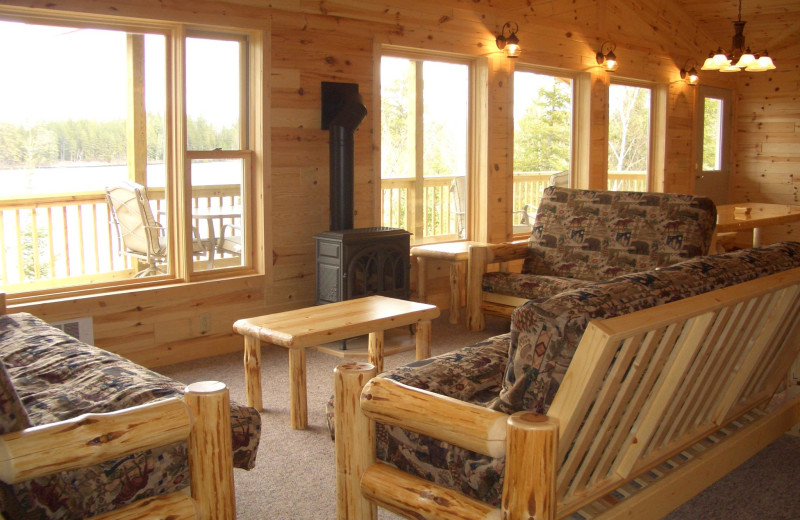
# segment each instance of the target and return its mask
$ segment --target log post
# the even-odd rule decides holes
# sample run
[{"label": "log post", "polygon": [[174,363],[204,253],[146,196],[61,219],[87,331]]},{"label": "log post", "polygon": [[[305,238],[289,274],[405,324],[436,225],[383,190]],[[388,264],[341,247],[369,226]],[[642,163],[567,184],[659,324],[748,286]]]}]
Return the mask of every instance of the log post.
[{"label": "log post", "polygon": [[368,467],[376,462],[376,454],[375,423],[367,418],[360,410],[360,397],[362,388],[376,373],[375,367],[369,363],[353,362],[340,365],[334,370],[335,388],[334,406],[335,420],[335,440],[337,515],[337,520],[377,520],[377,507],[361,494],[361,476]]},{"label": "log post", "polygon": [[257,335],[248,335],[244,336],[244,366],[247,401],[247,406],[253,407],[260,412],[263,408],[261,382],[261,342]]},{"label": "log post", "polygon": [[466,325],[468,330],[473,331],[480,331],[484,329],[485,325],[484,316],[481,308],[482,302],[482,279],[485,272],[488,259],[488,246],[481,246],[471,245],[469,248],[469,256],[467,274],[466,319]]},{"label": "log post", "polygon": [[415,359],[418,360],[426,359],[431,357],[431,349],[430,345],[431,331],[431,322],[428,320],[424,320],[417,323],[416,330],[416,344]]},{"label": "log post", "polygon": [[201,520],[236,520],[233,469],[232,438],[229,393],[225,384],[220,382],[207,381],[191,384],[186,388],[184,398],[192,412],[194,423],[188,442],[188,450],[190,469],[192,496],[199,506]]},{"label": "log post", "polygon": [[421,256],[417,256],[417,301],[425,303],[427,296],[426,291],[427,269],[427,259]]},{"label": "log post", "polygon": [[289,348],[289,372],[290,394],[290,424],[293,429],[305,429],[307,425],[308,412],[307,411],[307,391],[306,368],[306,357],[305,348]]},{"label": "log post", "polygon": [[383,370],[384,348],[384,330],[371,332],[368,337],[368,362],[376,367],[377,373],[381,373]]},{"label": "log post", "polygon": [[558,430],[558,424],[555,419],[529,412],[518,412],[508,419],[507,445],[504,482],[502,500],[503,518],[518,519],[554,520],[556,516],[556,478]]}]

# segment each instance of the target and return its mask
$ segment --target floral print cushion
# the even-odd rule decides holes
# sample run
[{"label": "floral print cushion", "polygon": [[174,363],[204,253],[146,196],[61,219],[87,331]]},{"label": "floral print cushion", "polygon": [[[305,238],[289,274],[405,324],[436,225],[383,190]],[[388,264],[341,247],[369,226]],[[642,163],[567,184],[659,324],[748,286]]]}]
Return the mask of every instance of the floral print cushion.
[{"label": "floral print cushion", "polygon": [[512,316],[509,360],[500,394],[490,407],[509,413],[524,410],[545,414],[557,391],[586,327],[591,320],[609,318],[692,296],[800,266],[800,242],[785,242],[758,249],[746,249],[720,255],[701,257],[663,268],[627,275],[607,281],[594,283],[550,298],[530,301],[514,310]]},{"label": "floral print cushion", "polygon": [[[116,410],[182,394],[185,385],[140,366],[115,354],[83,343],[29,314],[21,313],[0,316],[0,361],[5,364],[18,396],[33,426],[67,419],[91,412],[100,413]],[[9,518],[46,518],[69,519],[96,515],[153,495],[175,491],[188,486],[189,478],[185,443],[180,443],[106,462],[93,467],[70,471],[9,486],[2,484]],[[231,403],[231,415],[235,467],[246,469],[253,468],[260,437],[261,418],[255,409]]]},{"label": "floral print cushion", "polygon": [[610,279],[620,275],[672,264],[708,253],[716,223],[716,208],[710,199],[686,194],[623,192],[571,189],[551,186],[544,190],[529,241],[529,253],[522,267],[522,273],[592,280]]},{"label": "floral print cushion", "polygon": [[535,299],[550,296],[591,283],[590,281],[562,277],[504,272],[491,272],[484,275],[482,279],[482,290],[496,294],[507,295],[530,299]]}]

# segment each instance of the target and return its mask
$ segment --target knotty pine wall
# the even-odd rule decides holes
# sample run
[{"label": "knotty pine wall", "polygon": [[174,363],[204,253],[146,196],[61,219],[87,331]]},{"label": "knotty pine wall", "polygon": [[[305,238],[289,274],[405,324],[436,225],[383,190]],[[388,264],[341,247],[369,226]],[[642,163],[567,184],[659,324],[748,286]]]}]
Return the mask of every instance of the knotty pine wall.
[{"label": "knotty pine wall", "polygon": [[[800,205],[800,90],[800,44],[795,44],[795,55],[788,54],[787,59],[776,59],[777,69],[765,74],[745,74],[739,80],[736,96],[735,153],[733,172],[731,183],[731,200]],[[764,229],[764,243],[786,240],[800,240],[800,224],[781,225]]]},{"label": "knotty pine wall", "polygon": [[[93,0],[0,0],[0,4],[136,17],[261,28],[270,35],[268,105],[270,167],[265,171],[267,228],[271,229],[272,270],[266,274],[238,279],[144,289],[21,306],[10,303],[10,311],[24,310],[51,320],[93,315],[96,344],[147,365],[155,366],[241,349],[243,341],[230,330],[234,319],[314,305],[314,235],[328,228],[328,132],[320,129],[320,83],[324,81],[357,82],[369,114],[355,134],[355,227],[378,226],[380,174],[377,128],[376,80],[381,44],[474,56],[488,88],[478,121],[481,155],[474,199],[473,239],[499,241],[510,238],[512,76],[515,64],[497,50],[493,38],[506,21],[518,22],[524,63],[580,71],[591,85],[586,126],[588,166],[580,178],[583,186],[603,187],[606,164],[607,87],[611,77],[596,65],[594,56],[603,41],[614,40],[620,64],[617,75],[667,85],[666,143],[663,188],[668,191],[692,191],[691,167],[694,148],[695,90],[679,81],[679,69],[688,57],[699,58],[715,46],[689,18],[669,2],[654,8],[648,0],[620,0],[528,1],[523,8],[512,0],[408,0],[402,1],[344,0],[326,1],[294,0],[221,2],[176,0],[154,3],[143,0],[123,0],[101,5]],[[447,306],[447,265],[431,263],[428,284],[429,300],[443,307]],[[736,80],[717,74],[708,84],[734,89]],[[211,313],[210,330],[203,331],[201,314]],[[798,76],[786,74],[786,89]],[[747,189],[754,193],[755,181]]]}]

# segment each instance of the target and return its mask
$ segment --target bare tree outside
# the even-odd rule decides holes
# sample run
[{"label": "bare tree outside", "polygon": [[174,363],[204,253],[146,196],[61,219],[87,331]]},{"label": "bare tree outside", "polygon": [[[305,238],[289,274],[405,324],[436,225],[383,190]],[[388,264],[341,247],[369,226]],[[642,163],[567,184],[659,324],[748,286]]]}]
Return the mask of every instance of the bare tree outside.
[{"label": "bare tree outside", "polygon": [[651,90],[647,88],[625,85],[610,85],[609,90],[609,130],[608,163],[609,177],[608,188],[612,190],[628,189],[628,184],[615,177],[612,173],[646,173],[648,169],[650,134]]}]

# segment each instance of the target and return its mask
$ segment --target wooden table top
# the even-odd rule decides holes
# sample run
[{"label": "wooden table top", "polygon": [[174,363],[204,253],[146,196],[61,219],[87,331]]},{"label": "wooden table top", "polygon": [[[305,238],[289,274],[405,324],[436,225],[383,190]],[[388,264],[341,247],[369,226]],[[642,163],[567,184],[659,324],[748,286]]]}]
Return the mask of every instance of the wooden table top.
[{"label": "wooden table top", "polygon": [[428,258],[434,258],[448,260],[452,261],[457,260],[464,260],[468,259],[469,247],[472,245],[490,245],[484,242],[468,241],[453,242],[430,244],[412,247],[410,251],[412,256],[420,256]]},{"label": "wooden table top", "polygon": [[[800,206],[780,204],[758,203],[740,203],[736,204],[722,205],[717,206],[717,220],[716,233],[727,232],[752,229],[762,227],[800,221]],[[747,207],[751,209],[749,214],[734,212],[737,207]]]},{"label": "wooden table top", "polygon": [[429,321],[438,317],[440,312],[437,306],[376,295],[372,296],[299,309],[235,321],[233,328],[237,333],[247,336],[255,337],[273,344],[289,348],[304,348],[363,335],[373,332],[409,325],[423,321]]}]

